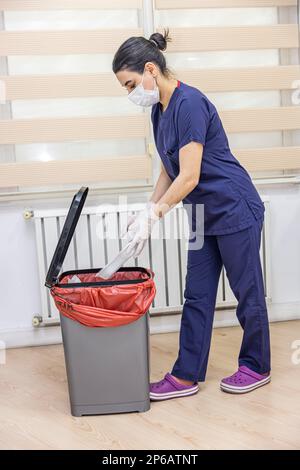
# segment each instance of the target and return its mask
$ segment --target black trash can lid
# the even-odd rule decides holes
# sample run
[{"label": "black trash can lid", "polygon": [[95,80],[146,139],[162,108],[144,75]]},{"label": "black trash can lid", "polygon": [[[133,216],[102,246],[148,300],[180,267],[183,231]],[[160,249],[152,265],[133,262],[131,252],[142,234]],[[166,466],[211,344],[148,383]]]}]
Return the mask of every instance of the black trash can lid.
[{"label": "black trash can lid", "polygon": [[51,262],[50,266],[47,273],[45,285],[50,288],[52,285],[56,283],[59,273],[61,269],[68,249],[76,227],[79,218],[88,193],[89,188],[85,187],[81,187],[80,189],[74,196],[65,221],[60,237]]}]

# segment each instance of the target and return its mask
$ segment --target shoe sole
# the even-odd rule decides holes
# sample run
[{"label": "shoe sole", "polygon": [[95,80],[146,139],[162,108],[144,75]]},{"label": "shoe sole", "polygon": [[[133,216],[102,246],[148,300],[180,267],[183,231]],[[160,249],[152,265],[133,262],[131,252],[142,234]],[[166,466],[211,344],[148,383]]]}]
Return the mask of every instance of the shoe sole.
[{"label": "shoe sole", "polygon": [[269,376],[264,379],[251,385],[243,387],[230,386],[221,382],[220,385],[221,390],[228,393],[236,394],[240,394],[249,392],[269,383],[271,380],[271,376]]},{"label": "shoe sole", "polygon": [[199,387],[198,386],[192,389],[178,391],[162,394],[151,392],[150,393],[149,395],[151,400],[156,401],[165,400],[173,398],[188,396],[195,394],[199,391]]}]

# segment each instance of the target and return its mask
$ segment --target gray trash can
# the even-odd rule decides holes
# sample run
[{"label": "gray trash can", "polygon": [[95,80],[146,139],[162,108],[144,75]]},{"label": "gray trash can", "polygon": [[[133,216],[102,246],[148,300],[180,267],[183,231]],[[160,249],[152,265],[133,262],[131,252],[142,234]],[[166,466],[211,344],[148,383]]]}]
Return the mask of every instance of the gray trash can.
[{"label": "gray trash can", "polygon": [[[72,416],[90,415],[129,412],[144,412],[150,409],[149,386],[150,377],[149,362],[149,310],[130,323],[119,326],[105,327],[90,327],[65,315],[66,311],[59,308],[59,303],[56,303],[60,313],[61,326],[71,409]],[[74,274],[79,275],[83,273],[97,273],[100,268],[88,270],[67,271],[59,275],[62,265],[88,192],[88,188],[81,188],[74,197],[47,274],[45,285],[51,289],[62,286],[66,289],[75,289],[93,286],[100,289],[108,286],[124,284],[129,285],[145,282],[145,278],[138,277],[133,280],[135,273],[149,273],[147,269],[140,267],[121,267],[118,272],[130,272],[131,280],[120,281],[90,282],[74,284],[62,283],[63,279]]]}]

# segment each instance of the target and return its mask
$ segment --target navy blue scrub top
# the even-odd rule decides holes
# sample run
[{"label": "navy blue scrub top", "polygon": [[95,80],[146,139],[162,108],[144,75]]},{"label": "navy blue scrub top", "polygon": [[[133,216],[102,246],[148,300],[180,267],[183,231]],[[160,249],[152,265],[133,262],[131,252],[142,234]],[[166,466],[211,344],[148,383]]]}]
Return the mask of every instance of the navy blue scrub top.
[{"label": "navy blue scrub top", "polygon": [[171,96],[168,106],[163,113],[160,101],[152,106],[151,117],[156,147],[165,168],[172,181],[179,175],[179,149],[192,141],[199,142],[203,145],[203,152],[200,176],[198,184],[182,201],[184,207],[188,204],[204,204],[204,226],[201,231],[206,235],[219,235],[233,233],[244,229],[252,225],[255,221],[264,217],[265,207],[248,173],[231,152],[226,134],[215,106],[200,90],[179,80],[177,86]]}]

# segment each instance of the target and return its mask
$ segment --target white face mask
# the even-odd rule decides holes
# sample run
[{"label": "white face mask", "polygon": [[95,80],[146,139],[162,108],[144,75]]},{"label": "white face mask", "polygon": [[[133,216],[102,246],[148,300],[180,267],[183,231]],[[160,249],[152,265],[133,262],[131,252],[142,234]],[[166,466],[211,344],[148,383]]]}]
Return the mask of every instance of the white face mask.
[{"label": "white face mask", "polygon": [[159,93],[159,89],[155,82],[155,87],[153,90],[149,90],[145,89],[144,88],[142,84],[145,70],[144,71],[142,77],[141,83],[136,86],[133,91],[128,94],[128,99],[130,100],[137,105],[143,106],[148,107],[146,106],[151,106],[159,102],[160,98]]}]

